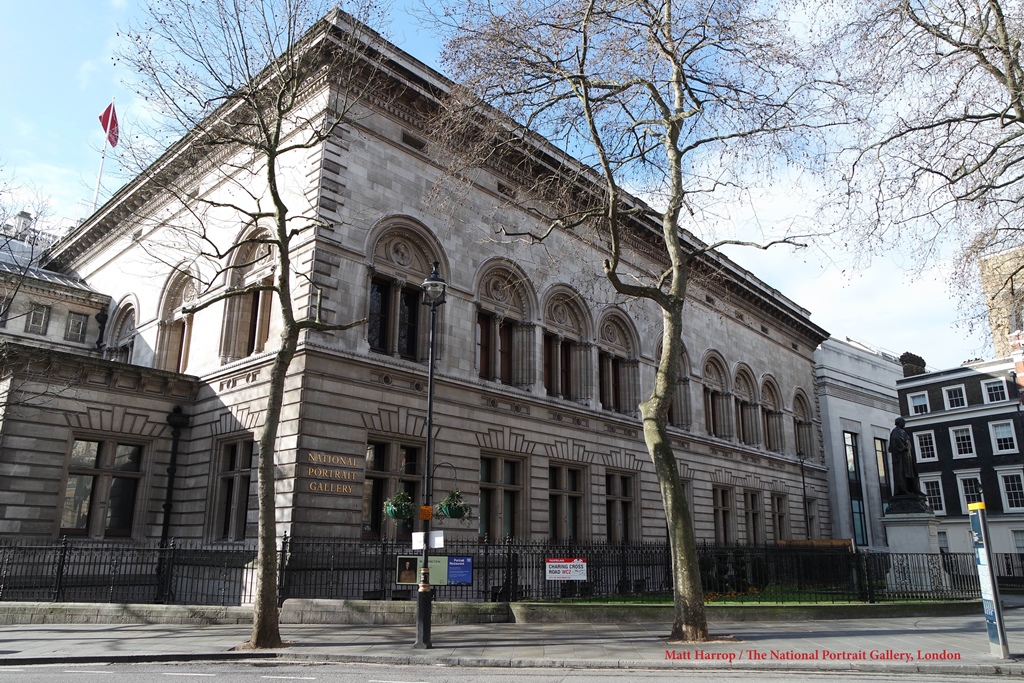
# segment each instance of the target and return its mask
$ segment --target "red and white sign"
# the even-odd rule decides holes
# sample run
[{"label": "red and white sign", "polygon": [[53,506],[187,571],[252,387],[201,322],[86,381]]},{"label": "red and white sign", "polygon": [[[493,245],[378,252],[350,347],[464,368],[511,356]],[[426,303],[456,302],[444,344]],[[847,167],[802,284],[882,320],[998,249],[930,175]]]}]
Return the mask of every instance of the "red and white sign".
[{"label": "red and white sign", "polygon": [[546,558],[546,580],[587,580],[587,567],[585,558]]}]

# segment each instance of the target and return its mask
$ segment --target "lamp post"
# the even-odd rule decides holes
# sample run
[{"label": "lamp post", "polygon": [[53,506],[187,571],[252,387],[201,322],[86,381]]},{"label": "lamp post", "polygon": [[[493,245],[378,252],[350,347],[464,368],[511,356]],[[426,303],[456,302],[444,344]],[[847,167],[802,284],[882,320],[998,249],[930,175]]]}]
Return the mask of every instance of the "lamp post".
[{"label": "lamp post", "polygon": [[170,457],[167,472],[167,481],[163,506],[163,515],[160,540],[160,558],[158,569],[159,583],[157,601],[162,602],[166,599],[170,582],[165,559],[169,537],[170,525],[170,515],[172,510],[174,489],[181,430],[189,426],[190,416],[183,413],[181,406],[175,406],[172,411],[166,417],[166,422],[171,428],[172,439]]},{"label": "lamp post", "polygon": [[423,543],[420,573],[420,580],[417,597],[417,617],[415,649],[432,649],[431,633],[432,589],[430,584],[429,567],[429,540],[432,512],[432,490],[433,420],[434,372],[436,348],[436,330],[437,308],[445,302],[444,296],[447,284],[438,272],[439,263],[435,261],[430,274],[423,282],[423,304],[430,306],[429,330],[427,408],[425,457],[423,471],[423,503],[420,516],[422,521]]},{"label": "lamp post", "polygon": [[797,454],[800,467],[802,498],[803,518],[805,525],[805,539],[810,539],[810,531],[808,518],[805,473],[805,462],[808,456],[803,450],[799,450]]}]

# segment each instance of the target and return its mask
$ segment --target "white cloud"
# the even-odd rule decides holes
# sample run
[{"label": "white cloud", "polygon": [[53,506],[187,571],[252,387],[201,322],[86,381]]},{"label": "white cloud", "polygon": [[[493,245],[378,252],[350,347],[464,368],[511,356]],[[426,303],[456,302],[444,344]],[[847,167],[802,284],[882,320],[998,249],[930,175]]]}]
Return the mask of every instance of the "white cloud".
[{"label": "white cloud", "polygon": [[781,245],[765,251],[752,248],[727,247],[722,250],[729,257],[811,313],[811,320],[839,339],[851,337],[898,355],[908,350],[924,357],[929,366],[938,369],[954,367],[966,360],[991,356],[987,334],[967,331],[966,325],[956,326],[962,317],[941,263],[921,272],[913,256],[895,247],[882,257],[865,258],[856,244],[835,244],[827,233],[832,229],[811,222],[818,190],[800,178],[793,178],[766,189],[757,189],[749,194],[747,203],[729,205],[725,218],[718,226],[718,238],[729,237],[765,240],[796,232],[824,233],[808,241],[809,247],[797,250]]},{"label": "white cloud", "polygon": [[929,366],[938,369],[954,367],[966,360],[991,356],[986,337],[955,326],[962,317],[940,265],[916,275],[904,267],[902,255],[879,259],[864,267],[851,266],[852,255],[811,249],[795,251],[786,246],[763,251],[746,248],[725,248],[725,253],[736,262],[801,306],[811,312],[811,320],[839,339],[852,337],[897,355],[907,350],[924,357]]}]

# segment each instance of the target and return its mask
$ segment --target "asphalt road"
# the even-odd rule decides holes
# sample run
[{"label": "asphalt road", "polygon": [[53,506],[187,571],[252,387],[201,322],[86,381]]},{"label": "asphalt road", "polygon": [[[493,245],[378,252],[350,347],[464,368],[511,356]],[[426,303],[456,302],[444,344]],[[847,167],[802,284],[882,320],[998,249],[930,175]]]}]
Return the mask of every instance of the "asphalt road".
[{"label": "asphalt road", "polygon": [[[814,672],[769,672],[714,670],[688,671],[656,670],[611,670],[489,669],[325,663],[208,662],[204,663],[168,664],[46,665],[23,667],[0,667],[0,682],[35,683],[141,683],[186,681],[218,683],[271,683],[275,681],[314,681],[322,683],[513,683],[590,683],[615,680],[682,681],[689,683],[733,683],[757,681],[780,683],[791,681],[798,675],[801,683],[834,683],[839,679],[864,683],[914,683],[918,681],[932,683],[961,683],[965,677],[928,674],[867,674],[851,672],[818,673]],[[1002,677],[986,678],[974,675],[971,680],[1006,680]]]}]

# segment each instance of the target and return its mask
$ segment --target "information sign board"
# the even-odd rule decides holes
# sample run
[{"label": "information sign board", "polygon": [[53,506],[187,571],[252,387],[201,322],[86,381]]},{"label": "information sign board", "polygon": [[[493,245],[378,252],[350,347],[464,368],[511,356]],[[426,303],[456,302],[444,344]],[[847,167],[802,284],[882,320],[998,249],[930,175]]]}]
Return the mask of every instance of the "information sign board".
[{"label": "information sign board", "polygon": [[587,560],[584,558],[546,558],[546,580],[587,580]]},{"label": "information sign board", "polygon": [[[433,586],[460,585],[472,585],[473,565],[473,558],[469,556],[453,556],[429,555],[430,583]],[[421,560],[420,556],[406,555],[408,556],[398,556],[396,568],[396,583],[403,585],[415,585],[419,583],[419,568]]]},{"label": "information sign board", "polygon": [[1007,660],[1010,656],[1003,621],[997,583],[991,569],[991,551],[985,506],[983,502],[968,504],[970,524],[983,606],[990,645],[990,653]]}]

